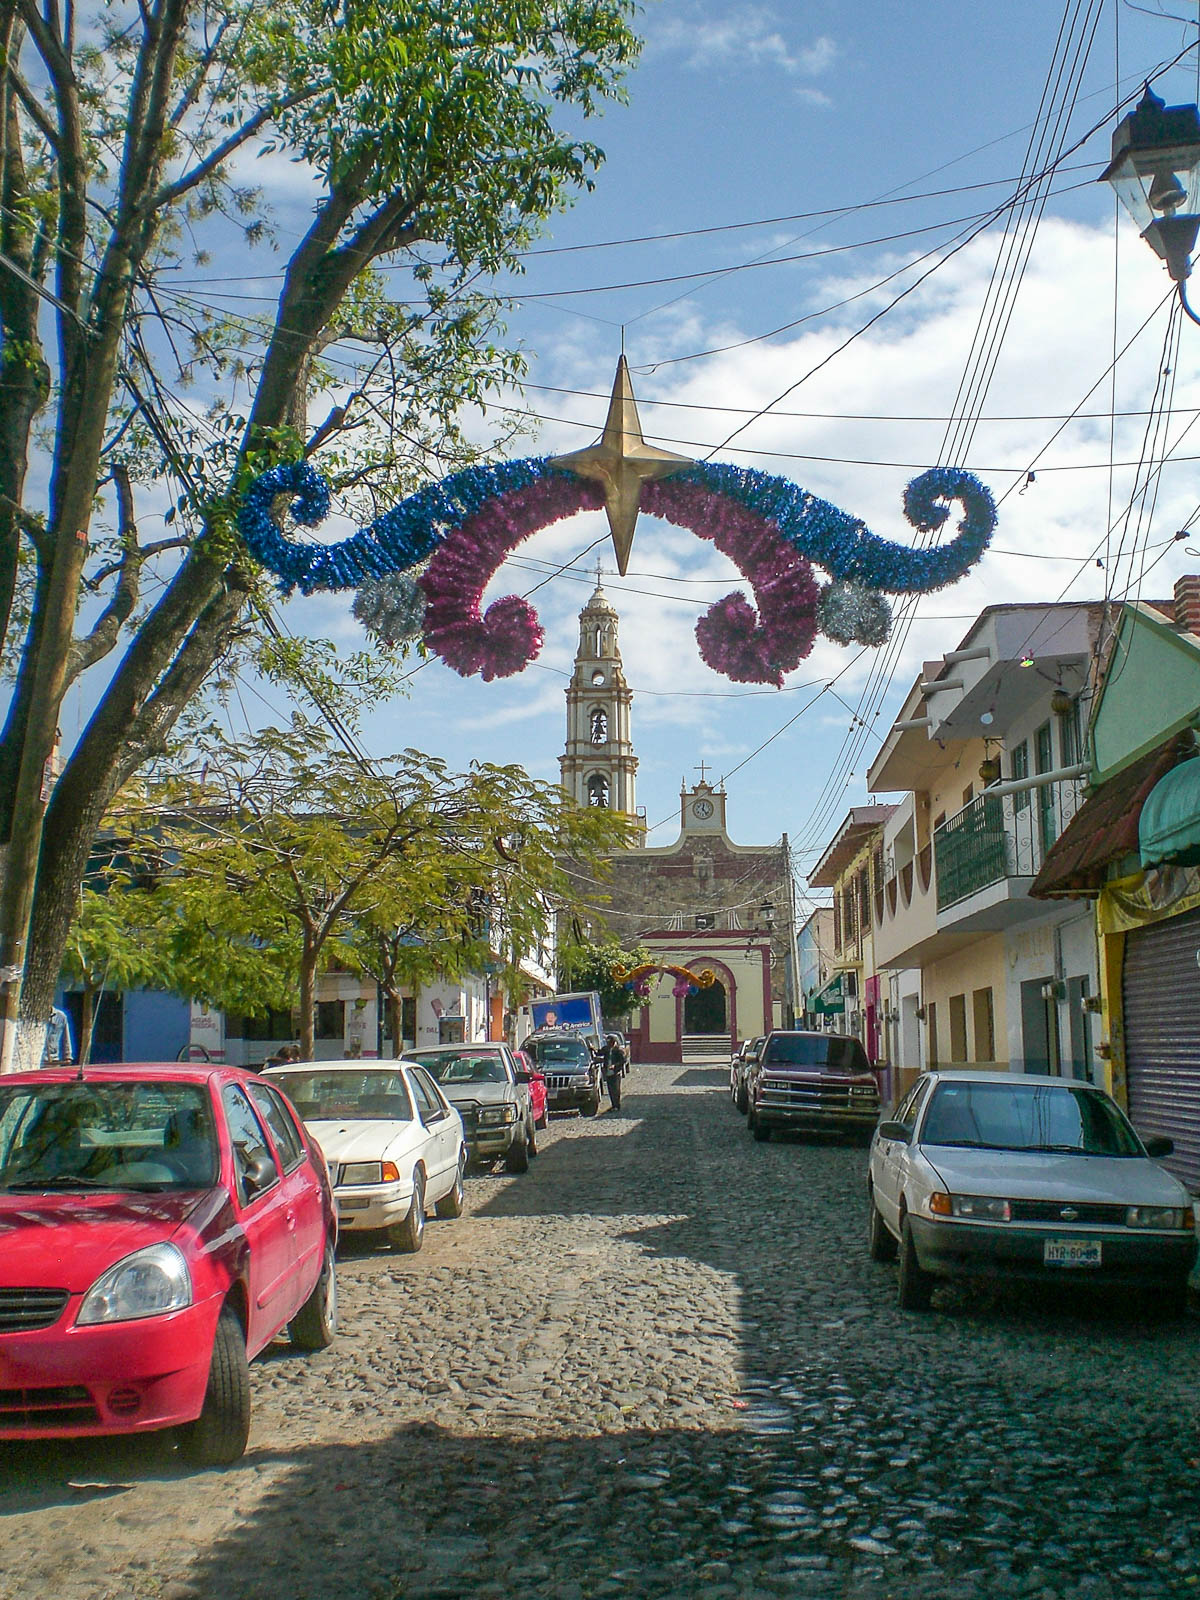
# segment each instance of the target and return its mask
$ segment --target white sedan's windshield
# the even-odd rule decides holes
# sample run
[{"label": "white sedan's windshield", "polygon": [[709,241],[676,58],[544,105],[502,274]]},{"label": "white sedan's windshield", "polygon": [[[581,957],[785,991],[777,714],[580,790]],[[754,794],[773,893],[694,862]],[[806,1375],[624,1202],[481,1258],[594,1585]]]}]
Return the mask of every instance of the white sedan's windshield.
[{"label": "white sedan's windshield", "polygon": [[1130,1157],[1144,1154],[1134,1133],[1108,1098],[1088,1085],[1050,1085],[1023,1083],[1016,1077],[1013,1083],[941,1083],[935,1088],[920,1134],[921,1144]]},{"label": "white sedan's windshield", "polygon": [[374,1069],[325,1071],[306,1069],[302,1071],[273,1072],[270,1079],[282,1086],[305,1121],[339,1119],[411,1121],[413,1112],[402,1076],[398,1071]]}]

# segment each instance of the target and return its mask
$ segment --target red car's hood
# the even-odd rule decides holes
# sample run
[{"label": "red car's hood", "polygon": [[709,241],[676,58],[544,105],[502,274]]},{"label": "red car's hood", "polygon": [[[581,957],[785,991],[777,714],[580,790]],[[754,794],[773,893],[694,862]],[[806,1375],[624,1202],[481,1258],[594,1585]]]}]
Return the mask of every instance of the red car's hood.
[{"label": "red car's hood", "polygon": [[130,1253],[154,1243],[170,1240],[198,1208],[225,1199],[224,1191],[187,1191],[121,1195],[65,1193],[0,1195],[0,1287],[57,1288],[85,1292],[108,1267]]}]

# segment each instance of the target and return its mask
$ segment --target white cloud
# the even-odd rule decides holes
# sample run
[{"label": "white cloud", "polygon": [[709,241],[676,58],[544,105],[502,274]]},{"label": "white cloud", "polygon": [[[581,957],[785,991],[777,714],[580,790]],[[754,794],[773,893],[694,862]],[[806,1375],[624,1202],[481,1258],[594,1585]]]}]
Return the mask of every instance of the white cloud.
[{"label": "white cloud", "polygon": [[[839,54],[835,42],[824,34],[806,46],[797,46],[785,35],[775,11],[766,5],[744,4],[715,15],[695,6],[688,17],[672,16],[647,29],[647,48],[679,57],[686,68],[698,70],[742,64],[757,70],[770,67],[797,77],[819,77],[830,69]],[[818,91],[802,90],[803,97],[828,103]]]}]

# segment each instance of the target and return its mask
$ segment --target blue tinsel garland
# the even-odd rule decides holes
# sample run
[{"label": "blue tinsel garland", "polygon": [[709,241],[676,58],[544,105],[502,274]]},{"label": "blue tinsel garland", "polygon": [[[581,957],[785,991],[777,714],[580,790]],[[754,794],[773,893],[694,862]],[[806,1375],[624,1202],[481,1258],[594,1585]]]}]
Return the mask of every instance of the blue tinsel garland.
[{"label": "blue tinsel garland", "polygon": [[[426,559],[448,534],[493,500],[561,471],[539,457],[469,468],[419,490],[354,535],[334,545],[299,544],[287,538],[271,512],[278,495],[292,493],[291,516],[299,525],[317,526],[329,512],[329,487],[308,463],[279,466],[260,475],[246,492],[237,525],[250,553],[278,577],[283,591],[356,588],[387,573],[402,571]],[[996,521],[996,508],[989,490],[970,473],[950,468],[932,469],[908,484],[903,504],[908,520],[925,533],[942,528],[951,513],[946,501],[959,500],[965,510],[955,539],[923,550],[878,538],[862,522],[784,478],[729,464],[704,462],[682,470],[679,478],[731,499],[776,522],[785,540],[835,578],[891,593],[928,592],[962,577],[985,551]]]}]

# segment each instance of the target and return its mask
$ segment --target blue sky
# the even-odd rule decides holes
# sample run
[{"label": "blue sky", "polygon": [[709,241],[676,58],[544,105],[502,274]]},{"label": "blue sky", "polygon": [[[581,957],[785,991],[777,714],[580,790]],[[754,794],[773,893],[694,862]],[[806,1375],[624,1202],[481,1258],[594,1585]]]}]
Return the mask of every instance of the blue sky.
[{"label": "blue sky", "polygon": [[[717,456],[787,474],[890,538],[906,538],[900,498],[906,481],[938,460],[1004,233],[992,227],[839,354],[833,351],[915,277],[914,258],[945,256],[967,221],[1001,201],[1023,165],[1062,19],[1058,6],[1026,0],[981,9],[929,0],[914,5],[661,0],[642,15],[646,54],[628,82],[629,102],[588,127],[608,155],[594,191],[556,222],[519,283],[511,330],[530,355],[530,386],[507,399],[532,430],[520,453],[575,450],[599,434],[623,330],[647,437],[699,457],[794,385],[794,391]],[[728,779],[730,831],[740,843],[766,842],[788,832],[803,864],[815,858],[848,807],[865,799],[862,776],[921,661],[955,645],[983,604],[1119,592],[1140,577],[1127,555],[1135,534],[1151,548],[1143,593],[1168,593],[1175,575],[1198,564],[1170,535],[1196,513],[1196,446],[1183,434],[1196,406],[1200,329],[1187,324],[1171,362],[1177,463],[1164,471],[1152,517],[1128,523],[1124,561],[1116,551],[1134,470],[1142,445],[1145,417],[1122,417],[1111,429],[1107,413],[1144,410],[1163,359],[1167,276],[1096,178],[1107,159],[1115,105],[1195,38],[1196,27],[1108,0],[1055,150],[1089,138],[1061,164],[1006,324],[981,422],[958,432],[953,463],[978,472],[1002,502],[994,552],[961,584],[927,598],[864,711],[859,700],[877,659],[821,641],[781,691],[729,683],[702,664],[692,630],[703,606],[738,586],[738,575],[708,544],[643,517],[626,578],[605,583],[618,611],[640,763],[638,794],[660,845],[673,839],[680,783],[702,758]],[[548,637],[540,660],[517,678],[489,685],[459,678],[435,660],[414,675],[409,696],[378,708],[364,726],[364,743],[378,755],[416,745],[453,761],[516,760],[554,780],[566,730],[563,693],[591,580],[579,569],[552,580],[535,598]],[[485,598],[526,590],[605,531],[597,513],[536,534],[501,571]],[[287,626],[361,644],[347,594],[285,604]],[[1155,84],[1170,102],[1198,98],[1195,50]],[[304,224],[296,185],[273,195],[280,223]],[[1109,382],[1111,354],[1149,318]],[[476,419],[482,439],[506,414]]]}]

